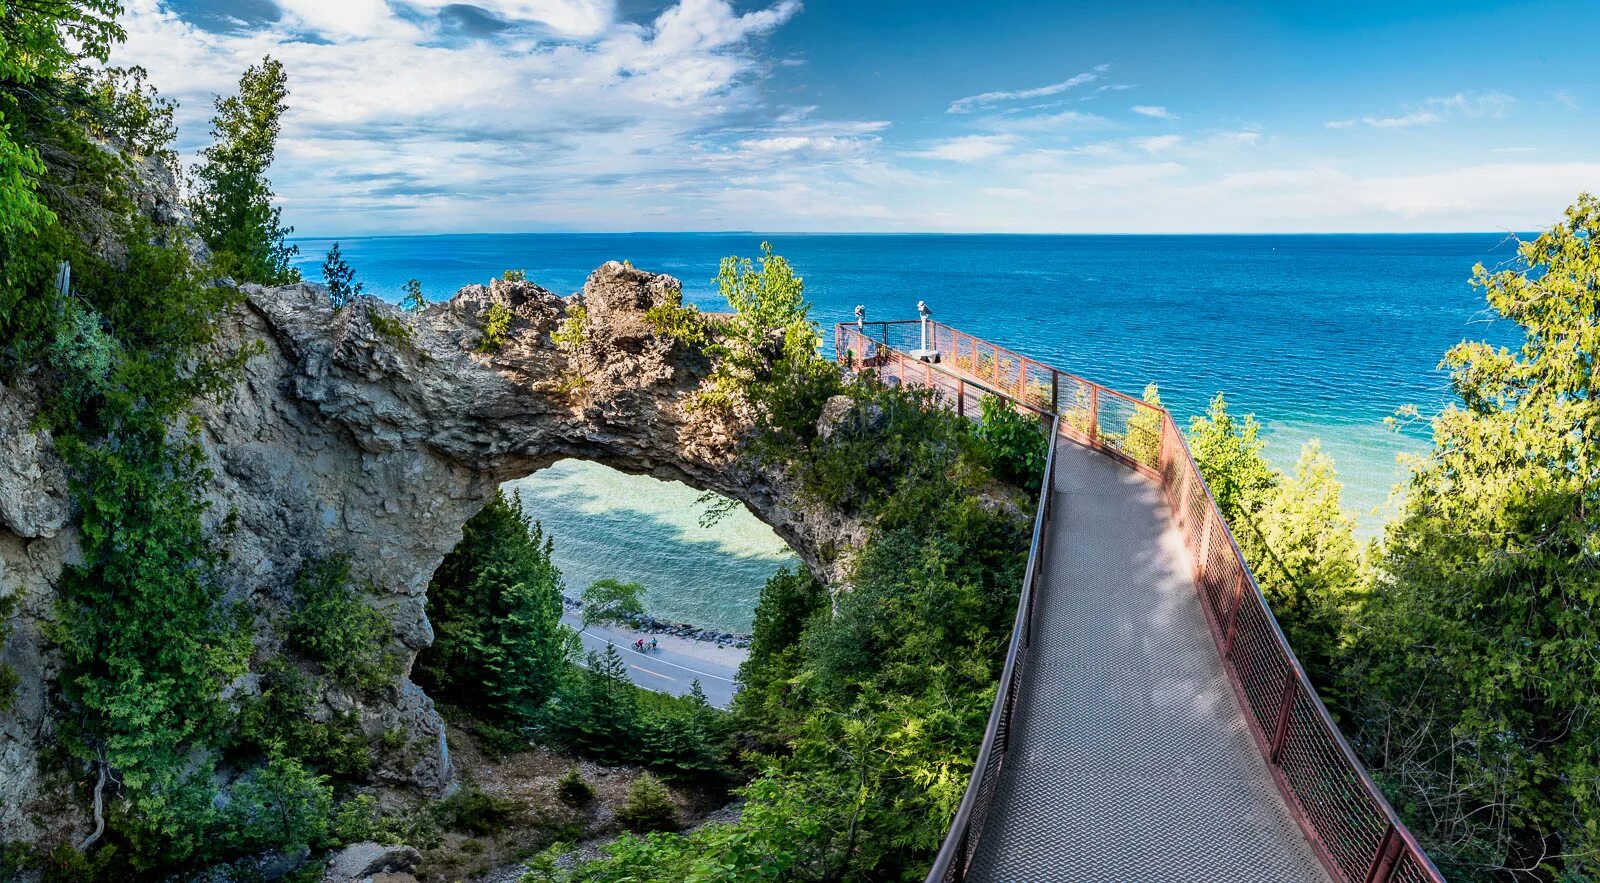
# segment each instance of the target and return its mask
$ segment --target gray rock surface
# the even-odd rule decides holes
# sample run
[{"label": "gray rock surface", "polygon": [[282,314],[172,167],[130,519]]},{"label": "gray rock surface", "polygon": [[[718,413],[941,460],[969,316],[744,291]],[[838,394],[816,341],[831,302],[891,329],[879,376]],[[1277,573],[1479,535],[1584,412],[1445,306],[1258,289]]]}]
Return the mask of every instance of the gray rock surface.
[{"label": "gray rock surface", "polygon": [[403,845],[387,845],[369,841],[353,844],[344,848],[330,858],[323,879],[325,883],[369,883],[376,875],[386,875],[389,881],[397,881],[400,874],[408,875],[417,868],[421,861],[420,853],[412,847]]},{"label": "gray rock surface", "polygon": [[[278,648],[272,622],[291,598],[294,575],[309,559],[349,555],[355,577],[379,588],[373,601],[393,626],[393,640],[409,660],[433,641],[423,593],[433,572],[498,485],[572,456],[738,498],[785,539],[819,579],[839,583],[848,552],[864,539],[863,526],[836,512],[805,505],[786,474],[740,453],[749,418],[688,407],[711,366],[705,356],[654,332],[643,312],[677,293],[678,280],[611,262],[594,271],[580,296],[588,316],[584,342],[570,353],[549,339],[575,304],[529,282],[467,286],[451,300],[410,315],[370,297],[334,312],[319,285],[245,289],[248,302],[230,318],[218,345],[228,351],[259,345],[234,388],[197,408],[213,479],[211,518],[235,517],[224,579],[231,597],[254,606],[262,653]],[[24,614],[3,655],[24,676],[20,701],[0,718],[0,840],[36,838],[30,813],[43,813],[57,831],[83,825],[82,807],[47,807],[36,755],[50,731],[45,687],[56,668],[39,628],[50,617],[54,581],[78,549],[60,466],[45,437],[27,431],[34,405],[28,390],[0,390],[0,593],[22,592]],[[403,751],[379,760],[379,778],[435,792],[449,787],[452,773],[441,722],[430,698],[409,681],[407,674],[380,698],[327,693],[318,714],[354,709],[371,737],[399,728],[405,735]],[[490,307],[499,304],[514,316],[506,345],[489,354],[477,350]],[[410,331],[399,336],[380,330],[397,322]],[[248,677],[231,689],[253,690]]]}]

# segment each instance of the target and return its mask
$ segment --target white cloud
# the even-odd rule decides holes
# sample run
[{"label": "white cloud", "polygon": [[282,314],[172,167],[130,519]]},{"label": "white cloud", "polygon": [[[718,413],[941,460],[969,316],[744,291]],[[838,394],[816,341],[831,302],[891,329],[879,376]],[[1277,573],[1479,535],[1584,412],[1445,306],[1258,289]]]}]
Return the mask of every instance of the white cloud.
[{"label": "white cloud", "polygon": [[913,152],[913,156],[957,162],[973,162],[996,157],[1007,152],[1016,139],[1008,135],[970,135],[951,138],[937,143],[921,151]]},{"label": "white cloud", "polygon": [[1140,105],[1136,105],[1131,108],[1134,113],[1152,118],[1166,120],[1174,120],[1178,117],[1173,114],[1164,106]]},{"label": "white cloud", "polygon": [[[1368,115],[1360,118],[1360,123],[1373,128],[1404,128],[1433,125],[1451,118],[1500,118],[1515,101],[1513,97],[1497,91],[1479,93],[1459,92],[1452,95],[1428,98],[1403,114],[1386,116]],[[1341,129],[1353,127],[1358,122],[1354,119],[1328,120],[1324,125],[1329,128]]]},{"label": "white cloud", "polygon": [[1131,144],[1149,154],[1156,154],[1168,152],[1179,146],[1184,140],[1182,136],[1169,134],[1170,135],[1153,136],[1133,139]]},{"label": "white cloud", "polygon": [[1367,116],[1362,118],[1362,122],[1369,127],[1382,128],[1397,128],[1430,125],[1441,121],[1442,117],[1433,111],[1415,111],[1400,116],[1388,117],[1381,117]]},{"label": "white cloud", "polygon": [[1101,64],[1091,70],[1073,76],[1063,81],[1040,87],[1013,91],[992,91],[958,99],[952,102],[946,112],[952,114],[966,114],[984,106],[1006,101],[1029,99],[1051,96],[1099,79],[1100,75],[1109,70],[1109,65]]},{"label": "white cloud", "polygon": [[1012,114],[985,116],[972,121],[975,127],[996,131],[1019,133],[1041,133],[1096,130],[1111,127],[1111,121],[1105,117],[1090,113],[1070,110],[1053,113],[1037,114]]}]

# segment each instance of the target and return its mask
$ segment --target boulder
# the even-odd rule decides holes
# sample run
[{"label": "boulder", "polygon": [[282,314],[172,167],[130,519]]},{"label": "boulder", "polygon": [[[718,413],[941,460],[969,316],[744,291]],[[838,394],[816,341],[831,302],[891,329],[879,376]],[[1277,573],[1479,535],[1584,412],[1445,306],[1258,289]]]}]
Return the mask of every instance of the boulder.
[{"label": "boulder", "polygon": [[329,859],[322,883],[409,883],[415,879],[411,872],[415,871],[421,862],[421,855],[415,848],[404,845],[387,845],[369,841],[350,845],[336,853]]}]

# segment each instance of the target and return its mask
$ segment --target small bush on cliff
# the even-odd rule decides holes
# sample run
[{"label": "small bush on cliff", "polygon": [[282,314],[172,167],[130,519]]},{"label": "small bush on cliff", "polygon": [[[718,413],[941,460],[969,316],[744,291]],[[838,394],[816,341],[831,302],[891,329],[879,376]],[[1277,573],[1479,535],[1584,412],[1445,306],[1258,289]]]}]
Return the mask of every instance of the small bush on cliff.
[{"label": "small bush on cliff", "polygon": [[408,312],[421,312],[429,305],[423,293],[422,286],[419,280],[412,278],[405,283],[403,290],[403,296],[399,305]]},{"label": "small bush on cliff", "polygon": [[344,258],[339,243],[335,242],[327,254],[323,266],[323,274],[329,300],[335,310],[342,309],[363,293],[364,284],[356,280],[356,272]]},{"label": "small bush on cliff", "polygon": [[492,500],[464,526],[462,542],[441,562],[428,589],[428,613],[436,633],[434,645],[418,657],[416,679],[434,695],[502,725],[526,725],[550,695],[567,662],[569,633],[560,625],[562,578],[551,560],[552,543],[514,500],[498,490]]},{"label": "small bush on cliff", "polygon": [[574,807],[586,805],[594,799],[595,795],[594,789],[584,778],[580,769],[574,765],[557,780],[557,795],[562,802]]},{"label": "small bush on cliff", "polygon": [[509,341],[509,332],[513,316],[512,312],[503,304],[495,303],[490,305],[486,315],[484,330],[476,347],[479,353],[490,353],[498,351]]},{"label": "small bush on cliff", "polygon": [[287,642],[291,648],[320,665],[335,682],[357,689],[373,690],[391,685],[399,673],[400,662],[391,645],[393,637],[389,621],[353,589],[348,558],[336,557],[308,562],[298,574],[294,588],[296,605],[284,621]]}]

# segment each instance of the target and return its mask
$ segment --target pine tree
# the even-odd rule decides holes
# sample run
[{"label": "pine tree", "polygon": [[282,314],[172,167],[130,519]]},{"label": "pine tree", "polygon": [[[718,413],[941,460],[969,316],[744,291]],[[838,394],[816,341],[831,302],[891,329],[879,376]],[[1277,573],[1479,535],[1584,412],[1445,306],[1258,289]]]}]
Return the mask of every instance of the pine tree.
[{"label": "pine tree", "polygon": [[417,680],[438,697],[507,724],[527,723],[553,691],[567,660],[568,640],[561,622],[561,575],[551,560],[553,544],[517,505],[498,490],[492,501],[466,524],[461,542],[442,562],[429,587],[428,613],[436,632],[435,645],[417,659]]},{"label": "pine tree", "polygon": [[282,117],[287,108],[287,78],[282,64],[268,56],[257,66],[249,67],[240,79],[238,95],[216,98],[212,129],[213,145],[201,151],[203,162],[193,168],[193,194],[189,203],[197,230],[213,252],[215,271],[240,281],[274,284],[296,282],[300,276],[290,263],[299,249],[285,240],[294,229],[281,224],[281,209],[273,206],[273,192],[266,174],[273,161]]}]

